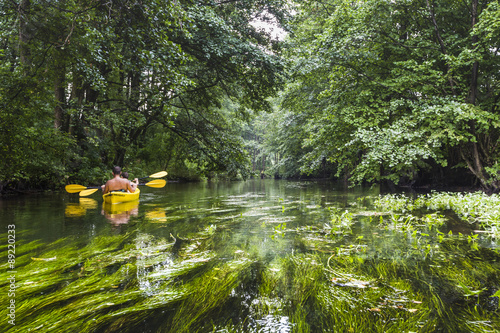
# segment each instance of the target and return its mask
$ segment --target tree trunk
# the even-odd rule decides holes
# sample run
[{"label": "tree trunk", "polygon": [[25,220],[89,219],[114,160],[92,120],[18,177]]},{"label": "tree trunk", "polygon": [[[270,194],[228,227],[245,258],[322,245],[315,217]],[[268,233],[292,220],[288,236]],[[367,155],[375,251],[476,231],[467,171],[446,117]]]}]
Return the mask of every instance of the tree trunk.
[{"label": "tree trunk", "polygon": [[[432,21],[436,35],[436,37],[440,46],[441,52],[446,55],[447,53],[446,47],[440,33],[435,16],[434,10],[429,1],[430,0],[426,0],[426,4],[429,11],[431,21]],[[449,77],[448,79],[450,86],[451,90],[455,95],[454,85],[452,77]],[[450,68],[449,64],[446,64],[446,74],[450,73]]]},{"label": "tree trunk", "polygon": [[125,153],[126,155],[126,148],[122,147],[123,148],[118,148],[115,154],[114,164],[115,166],[119,166],[123,168]]},{"label": "tree trunk", "polygon": [[[469,95],[469,101],[472,105],[476,104],[477,93],[478,77],[479,61],[475,61],[472,68],[470,88]],[[477,11],[478,4],[478,0],[472,0],[472,10],[471,31],[477,23],[477,18],[478,14]],[[473,34],[472,39],[473,48],[475,48],[478,41],[478,36]]]},{"label": "tree trunk", "polygon": [[18,7],[19,19],[19,52],[20,60],[21,64],[25,65],[29,65],[30,54],[29,49],[27,46],[31,38],[31,34],[29,32],[27,27],[28,25],[30,6],[31,5],[30,0],[22,0]]},{"label": "tree trunk", "polygon": [[64,116],[65,116],[64,110],[64,106],[66,101],[65,90],[65,75],[66,70],[64,65],[58,65],[55,69],[55,74],[56,76],[54,82],[54,89],[55,99],[57,104],[54,110],[54,128],[68,131],[62,126],[65,122]]},{"label": "tree trunk", "polygon": [[253,148],[252,161],[252,171],[255,172],[256,168],[256,150],[257,149]]},{"label": "tree trunk", "polygon": [[[477,177],[480,182],[482,187],[487,191],[491,190],[491,185],[488,180],[488,176],[484,168],[483,161],[486,156],[482,156],[479,150],[479,140],[481,140],[476,131],[476,126],[475,121],[471,120],[469,123],[470,128],[470,132],[476,136],[477,141],[469,144],[470,149],[469,156],[466,156],[462,151],[462,157],[465,161],[470,171]],[[477,101],[478,74],[479,68],[479,62],[475,61],[472,66],[471,73],[471,80],[469,90],[469,98],[468,102],[473,105],[476,105]],[[471,31],[477,23],[478,15],[478,0],[472,0],[471,21]],[[473,48],[475,48],[478,41],[478,36],[473,34],[472,39]]]},{"label": "tree trunk", "polygon": [[490,184],[488,184],[488,180],[484,172],[484,170],[477,148],[477,144],[471,143],[471,157],[466,156],[462,149],[461,151],[462,159],[465,161],[468,168],[475,177],[480,181],[481,187],[485,190],[490,190]]},{"label": "tree trunk", "polygon": [[[73,73],[73,78],[72,89],[70,97],[77,109],[81,111],[83,108],[84,99],[85,95],[85,90],[83,87],[83,83],[81,77],[74,67],[72,71]],[[75,125],[77,117],[72,118],[68,116],[68,131],[71,135],[73,133],[73,129]]]}]

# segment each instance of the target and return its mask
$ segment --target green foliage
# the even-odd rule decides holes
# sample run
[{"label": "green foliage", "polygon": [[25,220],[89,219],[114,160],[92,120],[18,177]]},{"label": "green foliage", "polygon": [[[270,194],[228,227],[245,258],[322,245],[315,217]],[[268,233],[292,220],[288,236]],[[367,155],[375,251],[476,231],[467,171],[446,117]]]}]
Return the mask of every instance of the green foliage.
[{"label": "green foliage", "polygon": [[[251,110],[269,110],[267,98],[277,93],[283,83],[279,44],[250,23],[257,17],[272,16],[285,24],[287,15],[284,1],[279,0],[214,3],[210,1],[196,3],[168,0],[136,2],[126,0],[110,3],[89,3],[69,0],[62,3],[22,1],[18,6],[13,2],[1,3],[0,35],[2,39],[0,76],[4,79],[0,88],[0,101],[2,108],[2,147],[9,148],[11,157],[20,162],[0,167],[16,169],[3,171],[0,183],[11,182],[15,185],[20,178],[39,183],[36,173],[43,169],[57,177],[68,175],[68,181],[97,181],[97,172],[116,164],[143,170],[150,164],[167,166],[171,160],[189,172],[189,177],[202,177],[211,172],[225,173],[230,177],[248,177],[248,162],[237,128],[231,127],[232,117],[244,117]],[[41,154],[32,158],[23,153],[36,137],[42,147],[51,142],[55,153]],[[223,105],[226,100],[237,100],[238,109],[226,110]],[[20,143],[21,135],[30,143],[16,147],[12,142]],[[172,153],[162,143],[182,149]],[[36,167],[28,171],[28,163],[34,163]],[[33,147],[35,152],[46,150]]]},{"label": "green foliage", "polygon": [[[332,171],[332,165],[326,161],[324,154],[315,160],[310,162],[306,160],[308,155],[320,148],[308,144],[308,132],[311,128],[303,126],[307,119],[307,115],[288,111],[279,106],[283,101],[282,95],[277,98],[272,100],[273,108],[273,112],[260,114],[255,117],[244,136],[248,151],[254,152],[254,165],[259,166],[254,169],[263,170],[265,176],[281,178],[296,178],[301,177],[305,173],[312,177],[327,177]],[[308,163],[308,168],[303,164]]]},{"label": "green foliage", "polygon": [[[70,136],[53,129],[53,119],[50,111],[51,101],[45,90],[38,87],[35,79],[21,76],[18,72],[12,72],[10,63],[0,61],[0,110],[0,149],[2,156],[0,164],[0,191],[6,191],[14,184],[18,184],[21,189],[35,187],[39,189],[52,187],[64,184],[65,166],[59,162],[67,159],[73,155],[68,149],[74,142]],[[23,87],[23,91],[19,92],[19,87]],[[0,54],[0,58],[6,59]]]},{"label": "green foliage", "polygon": [[[293,24],[295,32],[288,41],[287,55],[291,62],[290,73],[293,80],[288,86],[282,105],[284,109],[301,118],[301,129],[291,128],[286,130],[289,137],[300,136],[299,145],[308,149],[293,153],[303,172],[310,173],[317,171],[325,160],[336,166],[336,175],[349,178],[356,183],[388,179],[398,183],[401,179],[414,180],[421,171],[427,172],[454,167],[466,167],[481,183],[484,188],[495,189],[498,184],[498,175],[493,169],[500,152],[495,144],[500,134],[500,121],[495,100],[497,94],[498,62],[495,57],[497,34],[498,5],[494,0],[486,7],[478,6],[478,16],[473,17],[467,6],[459,2],[439,1],[429,4],[419,1],[392,2],[379,0],[357,2],[333,0],[319,4],[313,1],[300,5]],[[478,63],[477,82],[470,80]],[[471,18],[478,23],[471,27]]]},{"label": "green foliage", "polygon": [[375,200],[374,205],[379,209],[394,212],[412,212],[424,209],[436,211],[446,211],[451,210],[464,221],[473,224],[478,224],[486,229],[486,234],[493,238],[498,238],[500,235],[500,214],[497,209],[500,203],[500,197],[496,194],[489,196],[482,192],[470,193],[462,193],[432,192],[431,194],[423,195],[413,198],[403,195],[387,195],[381,196]]}]

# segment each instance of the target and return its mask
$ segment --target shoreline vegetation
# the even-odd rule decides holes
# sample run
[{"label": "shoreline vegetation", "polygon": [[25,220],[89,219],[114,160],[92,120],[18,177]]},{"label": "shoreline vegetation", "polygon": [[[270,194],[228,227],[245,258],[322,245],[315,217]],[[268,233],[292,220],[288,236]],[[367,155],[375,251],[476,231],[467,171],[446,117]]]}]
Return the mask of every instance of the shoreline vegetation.
[{"label": "shoreline vegetation", "polygon": [[[58,189],[69,183],[103,184],[114,164],[141,176],[155,170],[169,170],[172,179],[248,179],[252,176],[291,179],[303,177],[340,179],[354,185],[385,183],[413,187],[477,186],[489,194],[500,191],[500,85],[499,56],[500,34],[499,3],[495,0],[455,2],[443,1],[358,1],[336,0],[319,1],[253,0],[237,2],[146,0],[114,3],[98,2],[91,6],[72,0],[56,6],[34,1],[1,1],[0,14],[0,193],[30,189]],[[256,20],[285,30],[279,39]]]},{"label": "shoreline vegetation", "polygon": [[[385,182],[382,184],[363,184],[360,186],[370,187],[376,185],[380,185],[384,190],[384,192],[391,193],[407,192],[410,193],[426,193],[434,191],[439,192],[471,193],[480,191],[489,195],[493,194],[492,191],[484,191],[480,186],[452,185],[443,186],[443,185],[432,187],[431,185],[415,186],[406,185],[400,186],[390,183]],[[64,192],[64,187],[56,188],[52,187],[44,188],[24,188],[24,186],[20,186],[20,188],[8,188],[5,190],[0,186],[0,198],[49,192]],[[294,181],[306,181],[313,182],[317,181],[322,182],[343,183],[345,187],[349,186],[347,182],[337,179],[336,180],[329,178],[316,178],[301,177],[297,178],[277,178],[277,180]],[[166,179],[167,183],[179,183],[202,182],[207,182],[228,181],[232,182],[237,181],[247,181],[240,179],[229,179],[225,178],[217,179],[198,179]],[[260,177],[250,177],[249,180],[258,178],[265,179],[273,179],[271,178],[259,176]]]},{"label": "shoreline vegetation", "polygon": [[[191,1],[151,0],[89,1],[0,1],[0,203],[8,244],[1,244],[0,283],[13,307],[0,307],[0,316],[14,315],[16,326],[0,323],[0,331],[109,332],[298,332],[500,332],[500,83],[500,4],[498,0],[404,0],[299,0]],[[60,191],[68,184],[102,185],[111,177],[110,170],[115,164],[137,178],[167,169],[169,181],[203,182],[242,181],[234,186],[204,186],[195,201],[187,186],[179,186],[179,195],[168,197],[169,191],[146,197],[129,210],[108,212],[96,201],[56,194],[16,201],[7,198],[48,191]],[[318,178],[343,183],[350,193],[332,193],[313,184]],[[311,184],[263,184],[258,178],[311,180]],[[269,29],[274,25],[284,30],[278,39]],[[312,203],[306,196],[319,194]],[[254,177],[254,184],[243,183]]]}]

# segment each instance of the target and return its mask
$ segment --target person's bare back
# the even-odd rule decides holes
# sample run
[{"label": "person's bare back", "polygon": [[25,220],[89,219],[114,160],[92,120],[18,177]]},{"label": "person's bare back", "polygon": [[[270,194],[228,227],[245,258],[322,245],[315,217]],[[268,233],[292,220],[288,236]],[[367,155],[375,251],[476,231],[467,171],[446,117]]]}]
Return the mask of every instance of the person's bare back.
[{"label": "person's bare back", "polygon": [[107,181],[104,187],[103,194],[110,193],[108,192],[115,191],[122,191],[120,190],[128,191],[132,194],[135,190],[135,187],[133,188],[130,183],[129,179],[124,179],[120,177],[121,172],[121,168],[116,166],[113,168],[113,172],[114,178],[111,179]]}]

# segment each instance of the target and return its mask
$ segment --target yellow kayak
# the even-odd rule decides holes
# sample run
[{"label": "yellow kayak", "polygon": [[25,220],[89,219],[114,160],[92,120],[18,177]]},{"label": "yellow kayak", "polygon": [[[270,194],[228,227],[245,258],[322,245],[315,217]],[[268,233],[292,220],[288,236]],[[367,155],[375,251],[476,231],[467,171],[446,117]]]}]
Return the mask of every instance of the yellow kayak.
[{"label": "yellow kayak", "polygon": [[118,191],[112,192],[110,192],[103,195],[103,199],[105,203],[114,204],[118,203],[134,201],[139,199],[140,191],[138,188],[132,193]]},{"label": "yellow kayak", "polygon": [[103,208],[102,213],[114,226],[128,223],[132,216],[138,216],[139,199],[134,201],[124,202],[113,204],[104,202],[102,208]]}]

